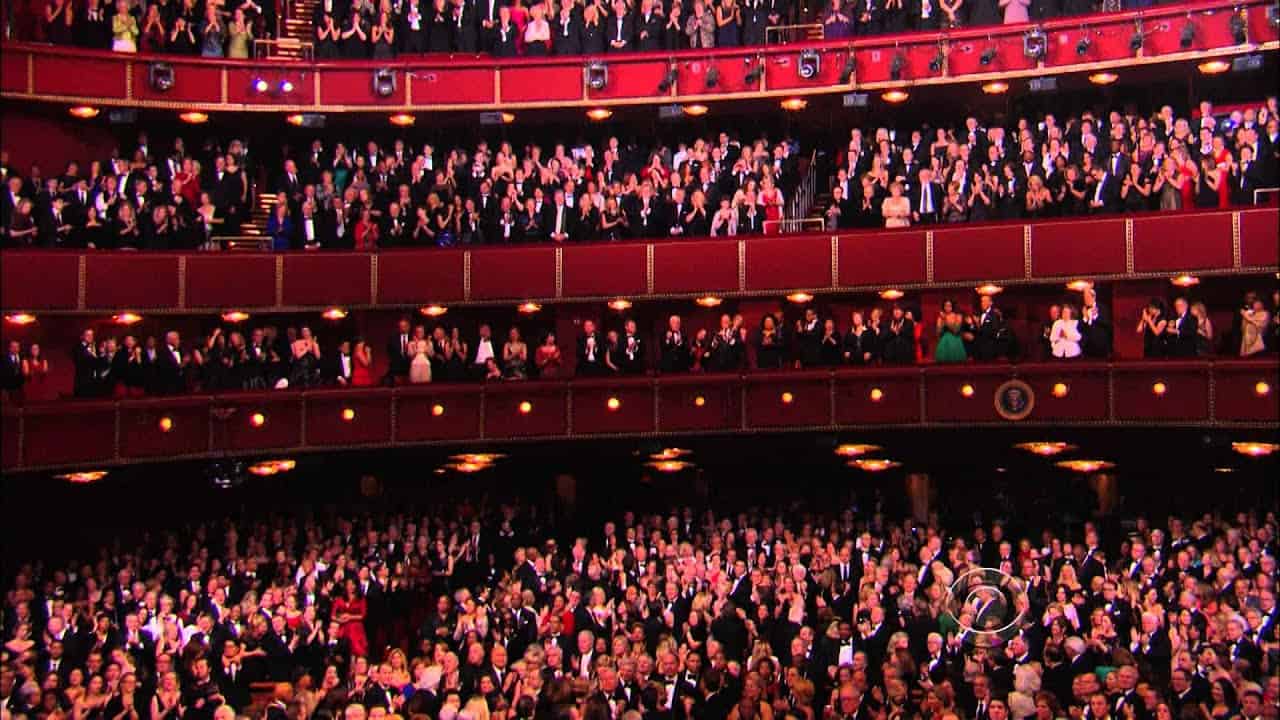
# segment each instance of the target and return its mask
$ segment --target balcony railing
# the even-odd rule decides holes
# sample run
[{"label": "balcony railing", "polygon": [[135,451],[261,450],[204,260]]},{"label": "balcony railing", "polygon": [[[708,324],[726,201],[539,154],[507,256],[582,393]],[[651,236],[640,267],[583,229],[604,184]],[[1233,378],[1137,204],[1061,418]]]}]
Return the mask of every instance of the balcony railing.
[{"label": "balcony railing", "polygon": [[[1013,78],[1113,69],[1122,70],[1153,63],[1186,62],[1280,47],[1280,31],[1268,18],[1269,3],[1262,0],[1214,0],[1027,24],[756,47],[661,53],[617,53],[590,59],[608,63],[608,82],[596,90],[584,81],[584,57],[521,58],[501,61],[488,57],[444,55],[402,58],[391,61],[314,62],[275,60],[210,60],[181,56],[124,54],[9,42],[0,47],[0,96],[11,99],[215,111],[331,112],[405,110],[438,111],[575,107],[725,100],[737,98],[785,97],[980,80],[995,76]],[[173,87],[162,92],[148,84],[148,67],[153,62],[165,62],[175,70]],[[295,89],[289,94],[255,93],[250,84],[258,77],[291,82]],[[379,95],[373,90],[372,71],[385,67],[395,70],[398,81],[389,94]],[[1024,49],[1025,35],[1038,27],[1048,37],[1043,57],[1029,56]],[[821,68],[810,78],[797,71],[800,50],[817,51]],[[1245,43],[1238,42],[1230,20],[1237,8],[1245,19]],[[1182,27],[1189,21],[1197,27],[1191,47],[1181,45]],[[664,80],[674,61],[677,81],[664,91]],[[745,64],[763,63],[763,73],[744,73]],[[706,80],[712,67],[719,77],[712,86]],[[1087,38],[1088,52],[1081,56],[1076,47]],[[944,47],[946,59],[938,68],[934,61]],[[1141,32],[1141,47],[1135,51],[1132,39]]]},{"label": "balcony railing", "polygon": [[969,287],[988,282],[1000,284],[1056,283],[1075,278],[1111,280],[1163,277],[1179,274],[1251,274],[1280,271],[1280,210],[1274,208],[1100,216],[1044,221],[922,226],[905,229],[669,241],[388,250],[377,253],[352,252],[220,253],[53,251],[5,251],[0,266],[0,307],[7,312],[86,312],[125,309],[162,313],[194,313],[226,310],[293,311],[325,308],[416,307],[427,304],[498,305],[522,301],[559,302],[625,298],[636,300],[669,298],[775,296],[795,291],[829,293],[919,287]]},{"label": "balcony railing", "polygon": [[107,402],[72,402],[4,408],[1,455],[5,472],[185,459],[424,445],[473,446],[497,443],[620,437],[644,438],[891,427],[1031,427],[1161,425],[1273,429],[1280,423],[1278,368],[1272,357],[1264,361],[1088,363],[942,366],[616,378],[607,380],[502,382],[482,385],[422,385],[390,388],[195,396]]}]

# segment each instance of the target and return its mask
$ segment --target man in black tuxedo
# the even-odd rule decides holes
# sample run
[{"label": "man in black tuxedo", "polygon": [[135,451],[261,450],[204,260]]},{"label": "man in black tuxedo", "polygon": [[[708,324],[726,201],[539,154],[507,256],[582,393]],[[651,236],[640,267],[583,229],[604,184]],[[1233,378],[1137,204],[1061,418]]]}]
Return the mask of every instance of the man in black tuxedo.
[{"label": "man in black tuxedo", "polygon": [[933,172],[931,168],[923,167],[918,172],[918,182],[911,196],[912,220],[913,224],[931,224],[937,222],[941,205],[945,198],[941,186],[933,181]]},{"label": "man in black tuxedo", "polygon": [[605,36],[608,43],[609,52],[628,52],[633,50],[633,38],[635,34],[634,21],[629,12],[625,0],[614,0],[612,7],[612,12],[607,19]]},{"label": "man in black tuxedo", "polygon": [[764,213],[761,211],[760,206],[753,202],[746,202],[738,209],[738,217],[737,234],[742,235],[750,235],[761,234],[763,230]]},{"label": "man in black tuxedo", "polygon": [[662,17],[655,11],[653,0],[641,0],[635,22],[637,39],[636,46],[639,51],[651,51],[661,49],[662,37]]},{"label": "man in black tuxedo", "polygon": [[277,192],[285,195],[288,201],[290,209],[290,214],[296,218],[303,198],[303,183],[300,178],[296,164],[291,158],[284,161],[283,169],[277,184]]},{"label": "man in black tuxedo", "polygon": [[1005,354],[1007,350],[1004,346],[1005,342],[1006,330],[1002,313],[994,305],[991,295],[983,295],[980,299],[980,305],[974,329],[973,354],[978,361],[992,361]]},{"label": "man in black tuxedo", "polygon": [[65,199],[61,196],[54,196],[49,207],[41,210],[38,222],[40,245],[49,248],[61,248],[68,247],[72,229],[72,224],[65,210]]},{"label": "man in black tuxedo", "polygon": [[1239,162],[1234,168],[1231,176],[1232,202],[1238,205],[1246,205],[1253,204],[1255,190],[1263,186],[1263,167],[1255,160],[1253,146],[1244,145],[1239,148]]},{"label": "man in black tuxedo", "polygon": [[1122,208],[1119,191],[1120,182],[1117,176],[1110,173],[1104,164],[1093,168],[1092,175],[1093,181],[1089,188],[1089,213],[1095,214],[1119,212]]},{"label": "man in black tuxedo", "polygon": [[20,343],[14,339],[7,343],[7,350],[0,365],[0,390],[10,398],[17,399],[20,395],[24,380],[22,372],[22,364]]},{"label": "man in black tuxedo", "polygon": [[92,329],[86,329],[82,334],[80,343],[76,346],[73,356],[74,374],[73,393],[76,398],[96,397],[99,393],[98,373],[105,366],[105,362],[98,354],[94,339],[94,333]]},{"label": "man in black tuxedo", "polygon": [[666,373],[683,372],[688,370],[691,359],[689,353],[689,339],[682,329],[682,319],[677,315],[673,315],[669,318],[668,327],[663,338],[659,367],[662,372]]},{"label": "man in black tuxedo", "polygon": [[558,188],[554,194],[554,203],[543,208],[545,219],[543,225],[547,230],[548,238],[557,243],[563,243],[574,233],[574,221],[576,214],[566,203],[565,192]]},{"label": "man in black tuxedo", "polygon": [[397,334],[390,338],[387,343],[388,370],[383,379],[383,384],[389,386],[396,384],[398,379],[407,378],[412,357],[409,346],[412,341],[412,336],[410,330],[410,322],[407,317],[403,317],[398,321]]},{"label": "man in black tuxedo", "polygon": [[633,319],[628,319],[624,326],[624,334],[620,341],[621,356],[618,363],[619,369],[622,374],[640,375],[645,372],[645,346],[637,331],[637,322]]},{"label": "man in black tuxedo", "polygon": [[327,357],[328,362],[324,366],[324,379],[327,384],[332,384],[344,387],[349,386],[352,380],[353,360],[351,352],[351,342],[345,339],[340,344],[337,352]]},{"label": "man in black tuxedo", "polygon": [[477,19],[477,8],[475,0],[454,0],[452,5],[454,30],[454,46],[459,53],[476,53],[480,50],[479,29],[479,23]]},{"label": "man in black tuxedo", "polygon": [[797,345],[801,366],[809,368],[821,366],[821,345],[823,333],[823,326],[813,306],[805,309],[805,316],[803,321],[796,321]]},{"label": "man in black tuxedo", "polygon": [[485,50],[492,50],[493,34],[498,25],[500,9],[505,4],[504,0],[478,0],[476,22],[481,40],[485,43]]},{"label": "man in black tuxedo", "polygon": [[177,394],[185,391],[184,363],[181,352],[179,332],[169,331],[165,336],[163,345],[157,351],[156,380],[158,391],[162,394]]},{"label": "man in black tuxedo", "polygon": [[581,34],[583,23],[580,13],[580,8],[566,3],[562,5],[562,10],[551,23],[552,37],[552,47],[555,55],[576,55],[582,52]]},{"label": "man in black tuxedo", "polygon": [[603,374],[605,349],[603,339],[592,320],[584,320],[583,325],[583,332],[577,340],[577,359],[576,374],[585,377],[595,376]]},{"label": "man in black tuxedo", "polygon": [[1197,355],[1198,318],[1189,312],[1189,303],[1185,297],[1179,296],[1174,301],[1174,315],[1166,325],[1166,332],[1170,337],[1171,355],[1175,357],[1193,357]]}]

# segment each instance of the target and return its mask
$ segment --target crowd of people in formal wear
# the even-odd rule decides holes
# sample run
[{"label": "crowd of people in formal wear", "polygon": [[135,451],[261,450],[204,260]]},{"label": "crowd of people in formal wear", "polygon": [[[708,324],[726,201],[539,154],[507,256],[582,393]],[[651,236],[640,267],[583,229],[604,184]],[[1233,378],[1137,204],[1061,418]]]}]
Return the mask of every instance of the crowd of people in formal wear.
[{"label": "crowd of people in formal wear", "polygon": [[[679,507],[649,515],[626,511],[582,521],[580,538],[520,504],[491,507],[469,504],[428,512],[252,514],[210,523],[161,524],[127,538],[84,540],[75,559],[38,558],[36,545],[6,562],[0,677],[0,710],[6,718],[42,720],[229,720],[248,716],[276,719],[735,720],[899,719],[904,720],[1275,720],[1280,699],[1280,614],[1276,606],[1277,519],[1271,510],[1161,518],[1130,516],[1074,525],[947,518],[923,523],[847,506],[812,509],[792,503],[730,515]],[[967,596],[950,590],[982,568],[1002,581]]]},{"label": "crowd of people in formal wear", "polygon": [[1209,101],[1182,115],[1165,105],[1149,116],[1119,111],[1021,117],[1007,125],[985,125],[972,115],[956,126],[896,131],[886,126],[857,128],[837,147],[810,148],[796,138],[751,137],[722,132],[644,146],[609,137],[602,143],[527,145],[481,141],[471,148],[415,144],[399,138],[387,144],[313,141],[308,148],[273,161],[250,156],[247,142],[236,138],[223,145],[211,138],[190,151],[180,137],[168,149],[149,145],[144,133],[133,152],[67,166],[61,175],[47,177],[35,166],[24,178],[0,156],[6,189],[0,195],[0,221],[6,246],[142,249],[216,249],[247,220],[256,187],[277,195],[266,229],[274,249],[353,249],[749,235],[780,231],[806,164],[818,148],[824,167],[831,166],[831,199],[821,211],[828,229],[898,227],[938,223],[1225,207],[1255,202],[1255,191],[1278,185],[1280,142],[1276,97],[1259,104],[1218,113]]},{"label": "crowd of people in formal wear", "polygon": [[[475,334],[445,322],[417,323],[402,317],[382,348],[348,333],[322,343],[309,326],[264,324],[250,329],[217,327],[195,343],[183,343],[177,331],[140,339],[132,334],[103,338],[86,328],[69,359],[74,369],[74,398],[119,398],[201,392],[365,386],[710,372],[1033,360],[1053,362],[1078,358],[1111,359],[1115,329],[1112,315],[1090,287],[1077,297],[1050,305],[1036,335],[1021,338],[992,295],[979,296],[970,308],[947,298],[933,317],[934,331],[928,334],[918,305],[899,302],[850,311],[847,320],[811,305],[789,318],[781,308],[750,328],[741,314],[723,313],[713,326],[691,327],[678,315],[671,316],[659,333],[643,332],[634,317],[622,316],[606,325],[584,319],[579,335],[563,343],[552,330],[535,330],[527,344],[518,324],[497,335],[489,323],[478,324]],[[1280,351],[1280,290],[1268,296],[1247,292],[1230,327],[1216,329],[1203,301],[1180,295],[1169,301],[1154,297],[1143,310],[1135,332],[1142,336],[1144,358],[1255,357]],[[13,400],[36,402],[55,399],[48,356],[39,344],[10,340],[0,366],[0,388]],[[375,352],[386,354],[375,367]]]},{"label": "crowd of people in formal wear", "polygon": [[247,59],[253,56],[253,39],[276,36],[278,10],[275,0],[64,0],[41,0],[36,3],[15,3],[14,37],[25,40],[38,40],[60,45],[128,53],[166,53],[217,58]]}]

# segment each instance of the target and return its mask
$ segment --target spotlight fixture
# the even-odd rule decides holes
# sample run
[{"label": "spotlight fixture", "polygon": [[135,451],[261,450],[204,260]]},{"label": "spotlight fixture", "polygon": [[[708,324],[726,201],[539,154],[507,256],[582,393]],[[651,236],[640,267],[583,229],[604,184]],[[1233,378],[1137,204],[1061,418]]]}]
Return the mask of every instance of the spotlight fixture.
[{"label": "spotlight fixture", "polygon": [[518,406],[519,413],[527,415],[531,413],[533,409],[533,404],[528,401],[522,401]]},{"label": "spotlight fixture", "polygon": [[1187,22],[1182,26],[1179,37],[1179,45],[1181,49],[1186,50],[1191,48],[1194,43],[1196,35],[1196,28],[1193,22],[1188,18]]},{"label": "spotlight fixture", "polygon": [[694,301],[700,306],[710,308],[717,307],[723,302],[722,298],[716,296],[708,295],[699,297]]},{"label": "spotlight fixture", "polygon": [[256,428],[259,428],[265,425],[266,421],[266,416],[262,413],[258,412],[252,414],[250,417],[250,425]]},{"label": "spotlight fixture", "polygon": [[942,44],[940,43],[936,52],[929,64],[929,69],[931,73],[938,74],[942,72],[946,57],[946,55]]},{"label": "spotlight fixture", "polygon": [[130,326],[142,321],[142,316],[136,313],[130,312],[123,312],[112,317],[112,321],[118,325]]},{"label": "spotlight fixture", "polygon": [[237,310],[230,310],[225,312],[221,315],[221,319],[225,322],[236,324],[243,322],[249,319],[250,315],[245,312]]},{"label": "spotlight fixture", "polygon": [[168,416],[162,416],[158,422],[158,428],[163,433],[167,433],[171,431],[174,425],[174,422],[172,418]]},{"label": "spotlight fixture", "polygon": [[683,106],[682,111],[684,114],[692,117],[701,117],[709,112],[708,106],[701,104],[692,104]]},{"label": "spotlight fixture", "polygon": [[1192,287],[1200,283],[1200,279],[1195,276],[1187,274],[1181,274],[1170,279],[1171,284],[1178,287],[1185,288]]},{"label": "spotlight fixture", "polygon": [[648,455],[651,460],[660,461],[675,460],[692,454],[692,450],[676,447],[663,448],[660,452]]},{"label": "spotlight fixture", "polygon": [[1046,56],[1048,43],[1046,34],[1041,28],[1036,28],[1027,32],[1023,37],[1023,44],[1024,56],[1031,60],[1038,62],[1043,60]]},{"label": "spotlight fixture", "polygon": [[1002,94],[1008,91],[1009,87],[1007,83],[1002,81],[992,81],[983,84],[981,87],[982,93],[991,95]]},{"label": "spotlight fixture", "polygon": [[595,122],[600,122],[606,120],[612,116],[613,112],[606,108],[594,108],[587,111],[587,118]]},{"label": "spotlight fixture", "polygon": [[190,124],[203,124],[207,122],[209,118],[207,113],[196,111],[189,111],[178,114],[179,119],[185,123]]},{"label": "spotlight fixture", "polygon": [[69,114],[78,119],[91,119],[97,116],[101,112],[98,108],[90,106],[74,106],[69,109]]},{"label": "spotlight fixture", "polygon": [[1130,38],[1129,46],[1131,51],[1136,53],[1142,50],[1145,42],[1145,35],[1139,27]]},{"label": "spotlight fixture", "polygon": [[854,467],[865,472],[881,472],[901,466],[901,463],[893,460],[873,458],[857,458],[846,464],[850,467]]},{"label": "spotlight fixture", "polygon": [[879,451],[883,449],[881,446],[866,444],[840,444],[833,450],[837,456],[847,458],[854,458]]},{"label": "spotlight fixture", "polygon": [[877,403],[881,401],[884,397],[884,393],[882,389],[878,388],[872,388],[869,393],[869,399],[873,402]]},{"label": "spotlight fixture", "polygon": [[1052,395],[1057,398],[1063,398],[1067,396],[1069,392],[1069,385],[1063,382],[1059,382],[1054,384],[1051,390]]},{"label": "spotlight fixture", "polygon": [[389,122],[393,125],[399,127],[409,127],[414,125],[416,121],[416,117],[414,115],[406,113],[397,113],[389,116]]},{"label": "spotlight fixture", "polygon": [[633,304],[632,302],[623,298],[617,298],[608,303],[609,308],[617,312],[622,312],[631,308]]},{"label": "spotlight fixture", "polygon": [[333,321],[341,320],[347,317],[348,313],[344,309],[336,307],[331,307],[322,312],[321,317],[326,320]]},{"label": "spotlight fixture", "polygon": [[1038,441],[1034,442],[1027,442],[1016,444],[1015,448],[1043,457],[1049,457],[1077,449],[1075,446],[1065,442],[1053,441]]},{"label": "spotlight fixture", "polygon": [[607,66],[604,62],[598,61],[591,61],[585,67],[586,83],[591,90],[598,91],[602,90],[608,85],[608,71]]},{"label": "spotlight fixture", "polygon": [[884,101],[893,104],[899,104],[909,99],[909,94],[904,90],[898,89],[894,89],[884,92],[881,97]]},{"label": "spotlight fixture", "polygon": [[744,85],[751,86],[757,86],[764,71],[763,62],[757,62],[752,66],[752,58],[748,58],[743,61],[750,67],[744,77]]},{"label": "spotlight fixture", "polygon": [[36,322],[36,315],[29,313],[13,313],[5,316],[5,321],[10,324],[23,326],[32,324]]},{"label": "spotlight fixture", "polygon": [[646,463],[647,466],[664,473],[676,473],[694,467],[693,463],[680,460],[663,460]]},{"label": "spotlight fixture", "polygon": [[789,98],[780,102],[780,107],[785,110],[793,112],[800,111],[807,107],[808,101],[802,98]]},{"label": "spotlight fixture", "polygon": [[528,315],[538,313],[542,308],[542,306],[536,302],[528,301],[517,306],[517,310],[519,313]]},{"label": "spotlight fixture", "polygon": [[1074,472],[1087,474],[1113,468],[1115,464],[1109,461],[1092,459],[1080,459],[1076,460],[1066,460],[1055,463],[1057,467]]},{"label": "spotlight fixture", "polygon": [[438,317],[442,316],[448,312],[447,306],[437,305],[428,305],[420,308],[420,312],[424,315],[430,317]]},{"label": "spotlight fixture", "polygon": [[1081,279],[1070,281],[1065,285],[1066,289],[1075,292],[1083,292],[1086,290],[1092,289],[1094,286],[1093,282],[1088,280]]},{"label": "spotlight fixture", "polygon": [[1270,394],[1271,390],[1271,386],[1266,381],[1258,381],[1254,387],[1255,394],[1260,397],[1264,397]]},{"label": "spotlight fixture", "polygon": [[797,67],[797,72],[800,78],[806,80],[811,80],[815,78],[819,75],[821,67],[821,59],[817,51],[809,49],[801,52],[799,56]]},{"label": "spotlight fixture", "polygon": [[266,79],[261,77],[255,77],[251,82],[251,89],[254,93],[261,94],[265,94],[270,89],[270,85]]},{"label": "spotlight fixture", "polygon": [[[663,78],[659,83],[657,87],[659,93],[664,94],[668,93],[675,84],[678,78],[678,71],[675,63],[671,63]],[[711,73],[708,70],[708,75]]]},{"label": "spotlight fixture", "polygon": [[1232,449],[1239,454],[1254,458],[1265,457],[1271,455],[1280,449],[1280,444],[1261,442],[1232,442]]},{"label": "spotlight fixture", "polygon": [[442,404],[433,404],[431,411],[433,416],[439,417],[445,415],[445,406]]},{"label": "spotlight fixture", "polygon": [[456,462],[471,463],[485,465],[492,465],[497,461],[508,457],[504,454],[500,453],[469,453],[450,456],[451,461]]},{"label": "spotlight fixture", "polygon": [[397,86],[397,74],[393,68],[376,68],[372,75],[372,87],[375,95],[379,97],[390,97],[396,92]]},{"label": "spotlight fixture", "polygon": [[1217,59],[1203,62],[1197,66],[1200,73],[1206,75],[1216,75],[1224,73],[1231,69],[1231,64],[1225,60]]},{"label": "spotlight fixture", "polygon": [[1089,75],[1088,78],[1089,82],[1096,85],[1108,85],[1118,81],[1118,76],[1116,73],[1108,72],[1099,72]]},{"label": "spotlight fixture", "polygon": [[787,295],[787,300],[796,304],[807,304],[813,300],[813,295],[806,292],[796,292]]},{"label": "spotlight fixture", "polygon": [[1234,9],[1229,19],[1229,27],[1233,40],[1236,45],[1245,45],[1248,41],[1247,24],[1242,10],[1238,9]]},{"label": "spotlight fixture", "polygon": [[1076,54],[1080,57],[1086,56],[1090,51],[1092,44],[1092,40],[1090,36],[1086,35],[1080,38],[1076,45]]},{"label": "spotlight fixture", "polygon": [[272,476],[277,474],[289,472],[296,468],[296,461],[292,459],[276,459],[262,461],[249,466],[247,469],[249,473],[261,477]]},{"label": "spotlight fixture", "polygon": [[98,481],[105,477],[109,472],[105,470],[95,470],[91,471],[80,471],[57,475],[53,476],[57,479],[62,480],[76,484],[86,484]]},{"label": "spotlight fixture", "polygon": [[714,88],[718,85],[719,77],[719,71],[717,67],[713,66],[709,66],[704,76],[704,83],[706,88],[710,89]]},{"label": "spotlight fixture", "polygon": [[986,283],[975,288],[976,293],[981,296],[993,296],[1003,292],[1003,287],[992,283]]},{"label": "spotlight fixture", "polygon": [[996,58],[997,54],[997,49],[993,44],[983,51],[979,58],[980,65],[984,66],[988,66],[992,64]]},{"label": "spotlight fixture", "polygon": [[148,82],[151,88],[158,92],[166,92],[172,89],[175,84],[175,75],[173,67],[169,63],[163,62],[153,62],[148,65]]},{"label": "spotlight fixture", "polygon": [[890,79],[896,82],[902,80],[902,74],[906,64],[906,56],[901,52],[896,52],[891,61],[889,73],[890,73]]},{"label": "spotlight fixture", "polygon": [[620,409],[621,405],[621,400],[615,396],[612,396],[607,399],[606,404],[607,409],[612,412],[615,412]]},{"label": "spotlight fixture", "polygon": [[283,79],[278,85],[279,93],[283,95],[291,94],[295,88],[294,84],[289,79]]},{"label": "spotlight fixture", "polygon": [[882,290],[879,295],[881,299],[895,301],[904,297],[905,293],[901,290],[893,288]]},{"label": "spotlight fixture", "polygon": [[855,55],[851,49],[845,61],[845,64],[841,72],[839,81],[842,85],[851,83],[856,73],[856,60]]}]

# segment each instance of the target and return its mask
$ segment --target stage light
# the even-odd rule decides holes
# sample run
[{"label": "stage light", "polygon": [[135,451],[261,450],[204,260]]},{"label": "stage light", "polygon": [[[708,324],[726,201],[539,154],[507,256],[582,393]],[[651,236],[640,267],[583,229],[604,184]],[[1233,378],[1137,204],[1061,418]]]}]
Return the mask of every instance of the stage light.
[{"label": "stage light", "polygon": [[618,298],[609,302],[608,307],[614,311],[621,312],[630,309],[633,305],[631,301],[622,298]]},{"label": "stage light", "polygon": [[669,67],[663,78],[658,85],[658,93],[663,94],[668,93],[676,83],[678,78],[678,71],[676,66],[673,62]]},{"label": "stage light", "polygon": [[246,312],[235,310],[225,311],[221,316],[222,320],[229,323],[240,323],[249,319],[250,315]]},{"label": "stage light", "polygon": [[98,108],[90,106],[74,106],[69,109],[69,114],[78,119],[91,119],[99,115],[100,111]]},{"label": "stage light", "polygon": [[608,83],[608,71],[607,66],[604,62],[598,61],[592,61],[586,65],[586,75],[588,87],[592,90],[599,91],[604,89]]},{"label": "stage light", "polygon": [[789,404],[793,403],[794,399],[794,395],[790,392],[783,392],[780,397],[781,402],[784,404]]},{"label": "stage light", "polygon": [[1076,292],[1083,292],[1094,287],[1092,281],[1084,280],[1072,280],[1065,285],[1066,289]]},{"label": "stage light", "polygon": [[834,453],[838,456],[848,458],[854,458],[879,451],[883,449],[881,446],[866,444],[841,444],[834,449]]},{"label": "stage light", "polygon": [[814,50],[803,50],[799,55],[797,67],[797,72],[800,78],[806,80],[810,80],[815,78],[819,75],[821,67],[821,59],[819,54]]},{"label": "stage light", "polygon": [[856,73],[856,57],[851,49],[846,59],[845,64],[841,72],[839,80],[840,84],[846,85],[851,83]]},{"label": "stage light", "polygon": [[1258,381],[1254,387],[1254,391],[1257,396],[1262,397],[1269,395],[1271,388],[1267,382],[1263,381]]},{"label": "stage light", "polygon": [[881,472],[902,466],[900,462],[886,459],[858,458],[847,463],[848,467],[853,467],[866,472]]},{"label": "stage light", "polygon": [[682,109],[683,113],[692,117],[701,117],[709,112],[708,106],[700,104],[693,104],[691,105],[685,105]]},{"label": "stage light", "polygon": [[1003,292],[1003,287],[991,283],[987,283],[974,288],[976,293],[981,296],[993,296]]},{"label": "stage light", "polygon": [[1099,72],[1089,75],[1088,78],[1089,82],[1096,85],[1108,85],[1118,81],[1118,74],[1111,72]]},{"label": "stage light", "polygon": [[517,306],[517,311],[522,314],[534,314],[538,312],[542,309],[542,306],[536,302],[528,301]]},{"label": "stage light", "polygon": [[796,304],[805,304],[811,302],[813,299],[813,295],[806,292],[797,292],[787,295],[787,300]]},{"label": "stage light", "polygon": [[780,102],[780,107],[785,110],[795,112],[805,109],[807,107],[808,101],[802,98],[789,98]]},{"label": "stage light", "polygon": [[1079,459],[1077,460],[1066,460],[1055,463],[1056,467],[1079,473],[1093,473],[1098,471],[1114,468],[1115,464],[1109,461],[1093,459]]},{"label": "stage light", "polygon": [[179,114],[179,119],[185,123],[190,124],[203,124],[207,122],[210,116],[206,113],[197,111],[190,111]]},{"label": "stage light", "polygon": [[1077,449],[1075,446],[1065,442],[1053,441],[1038,441],[1034,442],[1025,442],[1014,445],[1014,447],[1039,456],[1046,457],[1051,457],[1059,454]]},{"label": "stage light", "polygon": [[278,90],[280,94],[285,95],[292,93],[295,88],[294,84],[289,79],[283,79],[278,85]]},{"label": "stage light", "polygon": [[704,83],[706,88],[709,89],[715,88],[718,84],[719,78],[719,69],[715,66],[709,66],[704,76]]},{"label": "stage light", "polygon": [[960,389],[960,393],[963,397],[967,398],[971,398],[975,393],[975,388],[970,384],[963,384]]},{"label": "stage light", "polygon": [[1031,60],[1039,62],[1045,58],[1047,50],[1047,36],[1042,29],[1036,28],[1023,35],[1023,44],[1024,56]]},{"label": "stage light", "polygon": [[894,89],[884,92],[881,97],[885,101],[892,104],[899,104],[909,99],[909,93],[904,90],[898,89]]},{"label": "stage light", "polygon": [[173,88],[175,84],[175,75],[173,67],[169,63],[163,62],[153,62],[148,64],[148,83],[153,90],[163,93],[167,92]]},{"label": "stage light", "polygon": [[1067,396],[1069,392],[1069,386],[1065,383],[1058,382],[1052,388],[1051,394],[1057,398],[1062,398]]},{"label": "stage light", "polygon": [[1194,275],[1183,274],[1174,277],[1170,279],[1170,283],[1178,287],[1187,288],[1200,284],[1200,279]]},{"label": "stage light", "polygon": [[879,388],[871,388],[869,395],[870,400],[877,403],[881,401],[884,397],[884,392]]},{"label": "stage light", "polygon": [[433,416],[438,417],[445,415],[445,406],[441,404],[434,404],[431,411]]},{"label": "stage light", "polygon": [[608,410],[613,411],[617,411],[621,406],[621,402],[619,398],[615,397],[609,397],[606,402],[606,406]]},{"label": "stage light", "polygon": [[253,413],[250,418],[250,423],[254,428],[259,428],[266,424],[266,417],[264,414],[259,412],[260,413]]},{"label": "stage light", "polygon": [[438,317],[442,316],[448,312],[447,307],[440,305],[429,305],[420,308],[420,312],[424,315],[430,317]]},{"label": "stage light", "polygon": [[379,97],[390,97],[396,92],[397,84],[397,75],[395,70],[391,68],[378,68],[373,71],[372,78],[372,87],[375,95]]},{"label": "stage light", "polygon": [[344,408],[341,412],[341,416],[342,420],[346,422],[351,422],[355,420],[356,414],[355,409],[347,407],[349,408]]},{"label": "stage light", "polygon": [[1206,75],[1215,75],[1227,72],[1231,67],[1230,63],[1224,60],[1211,60],[1199,64],[1198,67],[1199,72]]},{"label": "stage light", "polygon": [[250,89],[251,87],[252,92],[259,94],[265,94],[270,88],[270,84],[264,78],[256,77],[251,82]]},{"label": "stage light", "polygon": [[168,433],[173,429],[174,422],[170,416],[162,416],[158,422],[158,428],[163,433]]},{"label": "stage light", "polygon": [[611,117],[613,113],[612,111],[606,108],[594,108],[587,111],[587,117],[594,122],[601,122]]},{"label": "stage light", "polygon": [[141,315],[130,312],[125,312],[113,316],[112,321],[118,325],[130,326],[139,322],[143,319]]},{"label": "stage light", "polygon": [[341,308],[333,307],[325,310],[321,315],[323,319],[331,321],[341,320],[347,317],[348,313]]},{"label": "stage light", "polygon": [[389,122],[393,125],[399,127],[408,127],[413,126],[416,122],[416,118],[414,115],[406,113],[397,113],[389,116]]},{"label": "stage light", "polygon": [[37,319],[34,314],[26,313],[13,313],[5,316],[5,321],[10,324],[21,326],[29,325],[35,323]]},{"label": "stage light", "polygon": [[716,296],[708,295],[697,298],[695,301],[699,306],[710,308],[719,306],[723,302],[722,298]]},{"label": "stage light", "polygon": [[904,297],[905,293],[899,289],[891,288],[881,291],[879,295],[881,299],[895,301]]},{"label": "stage light", "polygon": [[1007,83],[1002,81],[991,81],[982,85],[981,88],[982,92],[989,95],[1002,94],[1008,91],[1009,87]]},{"label": "stage light", "polygon": [[98,481],[106,477],[109,471],[103,470],[95,470],[91,471],[80,471],[63,474],[55,475],[56,479],[64,480],[76,484],[85,484]]},{"label": "stage light", "polygon": [[1167,393],[1168,387],[1164,382],[1158,381],[1152,385],[1152,393],[1157,396],[1162,396]]},{"label": "stage light", "polygon": [[531,402],[527,401],[522,401],[518,407],[518,411],[522,414],[528,414],[532,412],[533,406]]},{"label": "stage light", "polygon": [[1280,449],[1280,445],[1275,443],[1259,442],[1232,442],[1232,449],[1239,454],[1255,458],[1268,456]]}]

